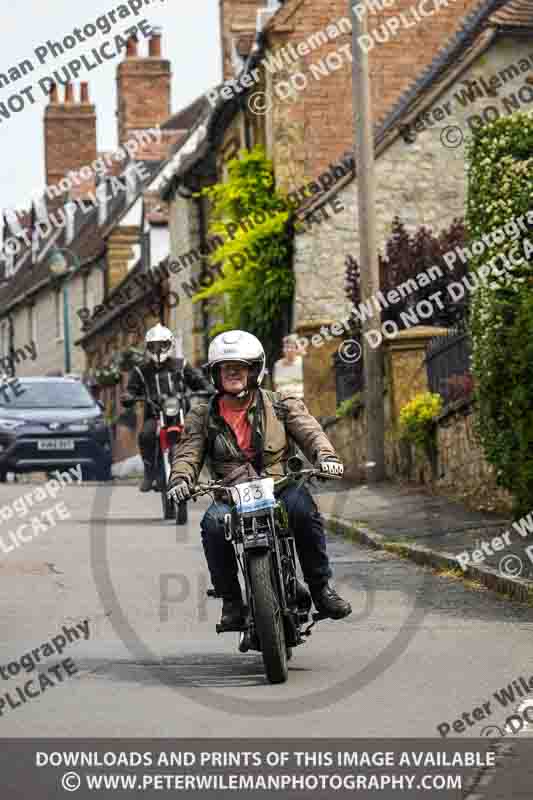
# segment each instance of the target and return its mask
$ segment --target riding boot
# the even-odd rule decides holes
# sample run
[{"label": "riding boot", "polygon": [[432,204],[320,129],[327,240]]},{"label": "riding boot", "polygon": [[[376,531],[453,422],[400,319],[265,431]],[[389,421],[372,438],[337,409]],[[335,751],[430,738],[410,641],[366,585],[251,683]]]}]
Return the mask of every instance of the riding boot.
[{"label": "riding boot", "polygon": [[314,604],[318,612],[329,619],[338,620],[344,618],[352,613],[352,608],[350,604],[338,595],[334,588],[327,582],[320,585],[310,586],[310,589]]},{"label": "riding boot", "polygon": [[231,594],[227,594],[223,596],[222,614],[220,624],[226,628],[240,627],[244,620],[244,612],[242,594],[238,581],[234,587]]},{"label": "riding boot", "polygon": [[144,460],[143,462],[144,468],[144,476],[140,486],[140,492],[148,492],[152,490],[154,479],[154,468],[152,463],[148,461]]}]

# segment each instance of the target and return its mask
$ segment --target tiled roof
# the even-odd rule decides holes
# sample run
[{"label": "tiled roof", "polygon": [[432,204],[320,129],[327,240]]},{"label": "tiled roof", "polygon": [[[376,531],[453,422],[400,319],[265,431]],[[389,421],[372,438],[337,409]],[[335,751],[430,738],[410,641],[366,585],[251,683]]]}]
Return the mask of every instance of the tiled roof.
[{"label": "tiled roof", "polygon": [[180,130],[187,131],[194,125],[198,117],[209,107],[209,103],[204,94],[197,98],[188,106],[170,117],[166,122],[161,125],[162,130]]},{"label": "tiled roof", "polygon": [[533,0],[511,0],[492,15],[490,22],[502,28],[520,28],[529,29],[533,28]]},{"label": "tiled roof", "polygon": [[[168,201],[177,182],[187,174],[202,170],[205,165],[213,167],[216,147],[228,124],[242,106],[242,99],[247,93],[235,94],[230,98],[223,98],[219,90],[214,106],[208,101],[186,139],[175,147],[162,174],[163,178],[159,187],[162,199]],[[254,42],[245,64],[238,79],[249,73],[259,64],[263,55],[265,41],[263,36],[254,36]],[[224,84],[212,88],[220,90]]]},{"label": "tiled roof", "polygon": [[[407,91],[398,100],[375,133],[377,145],[391,127],[396,126],[399,121],[406,113],[413,102],[443,79],[447,72],[465,61],[470,51],[474,49],[480,37],[488,32],[486,44],[490,43],[491,38],[497,35],[498,29],[496,14],[502,6],[510,4],[508,0],[483,0],[474,12],[464,19],[460,28],[441,52],[437,55],[433,61],[419,76]],[[522,3],[533,4],[533,0],[522,0]],[[511,0],[512,3],[520,0]]]},{"label": "tiled roof", "polygon": [[[75,234],[72,243],[65,245],[65,229],[54,228],[46,239],[41,240],[39,252],[42,252],[50,240],[55,239],[54,245],[60,248],[67,247],[79,258],[82,266],[96,260],[104,254],[106,248],[105,237],[138,198],[161,169],[165,162],[161,160],[147,160],[137,159],[144,167],[149,176],[133,202],[126,206],[126,192],[119,192],[108,200],[106,219],[104,225],[98,226],[98,212],[95,207],[85,213],[79,206],[74,220]],[[20,263],[20,259],[26,258],[15,275],[0,285],[0,313],[8,310],[9,306],[29,292],[36,291],[51,281],[45,258],[39,262],[39,253],[33,264],[31,256],[31,249],[25,246],[15,261]],[[178,132],[183,124],[192,120],[194,114],[206,107],[207,101],[201,97],[185,109],[172,117],[161,127],[177,138]],[[164,214],[160,213],[153,221],[160,224],[164,224]],[[26,226],[29,222],[29,213],[20,221]],[[53,213],[58,204],[56,200],[56,206],[48,211]]]}]

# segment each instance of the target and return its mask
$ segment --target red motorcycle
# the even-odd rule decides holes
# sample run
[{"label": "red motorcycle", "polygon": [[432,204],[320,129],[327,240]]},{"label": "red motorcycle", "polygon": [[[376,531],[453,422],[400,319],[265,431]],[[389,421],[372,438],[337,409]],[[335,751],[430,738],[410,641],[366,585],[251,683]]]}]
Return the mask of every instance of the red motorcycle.
[{"label": "red motorcycle", "polygon": [[185,525],[188,520],[188,508],[186,502],[175,503],[167,497],[167,489],[170,479],[173,451],[180,440],[184,430],[184,418],[190,407],[190,396],[209,397],[209,392],[199,392],[189,393],[185,396],[180,393],[170,395],[159,392],[159,384],[157,397],[138,397],[135,401],[143,401],[148,403],[152,409],[157,422],[155,442],[155,450],[153,459],[155,479],[153,488],[161,493],[161,497],[164,520],[175,519],[178,525]]}]

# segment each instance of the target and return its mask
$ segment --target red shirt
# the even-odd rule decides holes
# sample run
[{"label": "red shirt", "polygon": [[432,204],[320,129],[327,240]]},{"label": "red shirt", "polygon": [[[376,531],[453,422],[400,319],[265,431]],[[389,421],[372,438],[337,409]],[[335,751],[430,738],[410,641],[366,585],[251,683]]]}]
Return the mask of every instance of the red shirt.
[{"label": "red shirt", "polygon": [[248,418],[248,412],[253,399],[253,395],[245,407],[236,409],[230,407],[222,396],[219,400],[219,412],[222,417],[231,428],[235,434],[239,448],[244,452],[247,458],[253,459],[255,452],[252,447],[252,426]]}]

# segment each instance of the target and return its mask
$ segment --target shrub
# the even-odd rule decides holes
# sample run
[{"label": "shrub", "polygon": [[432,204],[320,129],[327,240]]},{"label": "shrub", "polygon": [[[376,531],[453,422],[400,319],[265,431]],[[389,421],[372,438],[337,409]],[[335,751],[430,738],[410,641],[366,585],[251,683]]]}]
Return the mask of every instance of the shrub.
[{"label": "shrub", "polygon": [[[446,290],[450,277],[449,269],[443,260],[444,254],[456,247],[465,245],[466,233],[463,222],[457,218],[449,228],[436,235],[429,229],[423,226],[411,235],[397,216],[392,223],[392,232],[385,246],[385,254],[378,254],[381,293],[386,297],[388,291],[392,290],[433,266],[439,267],[442,271],[442,276],[413,292],[401,297],[399,301],[381,309],[382,323],[389,320],[396,322],[401,330],[403,325],[400,315],[422,300],[427,299],[436,292],[440,290],[443,309],[436,309],[435,315],[431,319],[431,324],[449,327],[461,324],[467,313],[467,296],[460,302],[454,302]],[[360,280],[360,269],[357,261],[350,256],[347,258],[346,279],[346,297],[357,309],[361,303]],[[454,266],[453,281],[460,281],[467,271],[467,265],[458,260]]]},{"label": "shrub", "polygon": [[418,394],[401,409],[400,416],[400,427],[401,437],[412,442],[421,449],[426,449],[433,439],[435,427],[435,422],[442,410],[442,398],[437,394],[427,392]]},{"label": "shrub", "polygon": [[355,412],[362,404],[361,393],[358,392],[352,396],[346,399],[341,403],[339,405],[336,410],[336,418],[342,418],[353,415]]},{"label": "shrub", "polygon": [[[532,275],[533,233],[533,115],[518,113],[501,119],[480,130],[470,143],[468,151],[468,226],[471,237],[476,239],[504,225],[507,236],[501,244],[495,244],[472,261],[475,270],[497,258],[500,275],[492,273],[491,280],[475,293],[471,323],[473,346],[472,359],[478,408],[477,429],[487,459],[495,468],[498,484],[513,494],[515,515],[520,516],[533,508],[533,294]],[[522,227],[515,221],[522,216]],[[515,263],[507,260],[511,254]]]}]

